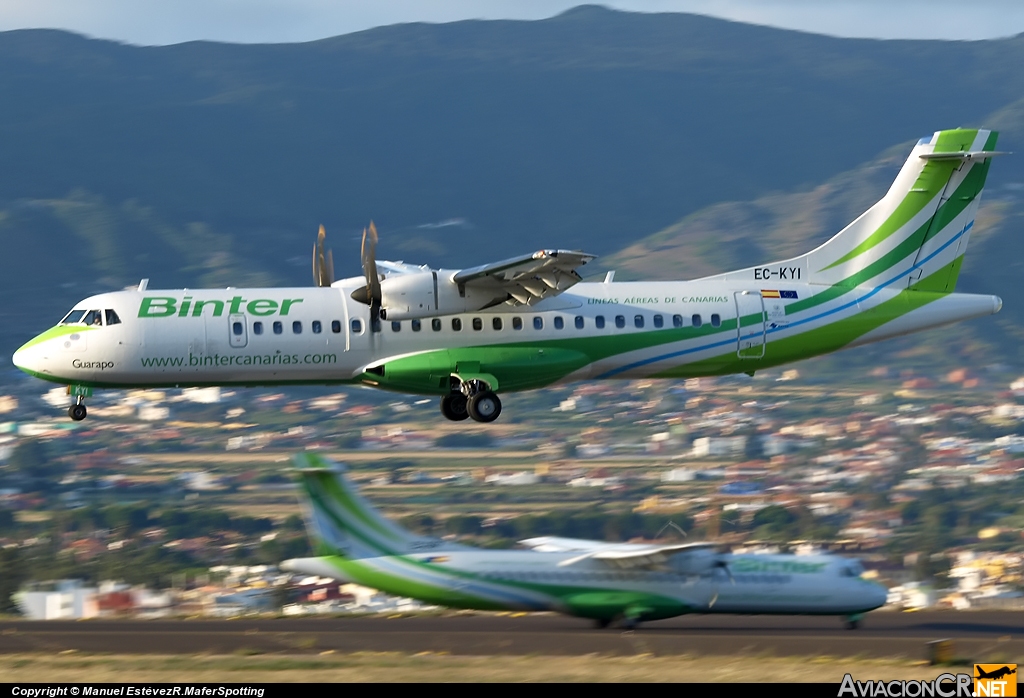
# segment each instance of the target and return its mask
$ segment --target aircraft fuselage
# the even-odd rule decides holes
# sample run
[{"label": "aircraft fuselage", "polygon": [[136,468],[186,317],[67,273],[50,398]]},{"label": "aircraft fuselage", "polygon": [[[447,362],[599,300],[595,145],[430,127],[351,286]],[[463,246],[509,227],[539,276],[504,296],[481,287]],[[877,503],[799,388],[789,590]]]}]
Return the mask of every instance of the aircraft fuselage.
[{"label": "aircraft fuselage", "polygon": [[381,321],[377,332],[370,327],[369,309],[349,296],[360,280],[324,288],[120,291],[93,296],[75,305],[76,310],[114,311],[118,323],[90,325],[71,322],[55,326],[23,346],[13,357],[20,369],[56,383],[104,388],[363,383],[413,393],[446,395],[454,375],[487,375],[494,391],[524,390],[576,379],[667,377],[680,378],[754,371],[859,344],[996,312],[1002,302],[995,296],[919,291],[891,287],[863,288],[830,302],[812,303],[821,287],[793,282],[768,284],[751,279],[750,283],[719,281],[580,283],[565,293],[532,307],[498,306],[477,312],[400,322]]}]

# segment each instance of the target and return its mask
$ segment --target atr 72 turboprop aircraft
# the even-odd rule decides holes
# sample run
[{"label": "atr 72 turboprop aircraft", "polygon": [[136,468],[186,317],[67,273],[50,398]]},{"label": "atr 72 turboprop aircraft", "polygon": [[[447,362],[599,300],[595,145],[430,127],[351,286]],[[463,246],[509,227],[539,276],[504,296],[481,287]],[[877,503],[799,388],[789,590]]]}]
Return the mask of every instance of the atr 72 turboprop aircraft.
[{"label": "atr 72 turboprop aircraft", "polygon": [[863,614],[886,603],[886,588],[862,578],[863,569],[858,561],[833,555],[725,554],[712,543],[632,544],[545,537],[520,542],[533,550],[484,550],[412,534],[381,516],[346,480],[342,466],[310,452],[292,457],[300,477],[300,492],[309,533],[319,557],[283,561],[282,569],[357,583],[389,593],[449,607],[484,610],[555,611],[594,620],[602,628],[617,620],[630,627],[641,621],[663,619],[689,613],[800,614],[841,616],[851,630],[857,626]]},{"label": "atr 72 turboprop aircraft", "polygon": [[68,412],[75,421],[87,416],[83,400],[95,388],[360,383],[403,392],[441,395],[441,412],[450,420],[494,421],[502,409],[497,393],[540,388],[557,382],[614,378],[673,378],[744,373],[999,311],[999,297],[953,292],[998,134],[985,130],[945,130],[919,140],[886,196],[827,242],[802,256],[694,280],[673,282],[582,283],[577,269],[595,257],[579,251],[546,250],[501,262],[455,271],[375,261],[376,230],[363,234],[363,277],[333,281],[331,254],[323,249],[323,228],[314,249],[315,288],[284,288],[154,291],[144,282],[136,288],[83,299],[55,326],[25,344],[13,355],[16,366],[39,378],[67,385],[77,399]]}]

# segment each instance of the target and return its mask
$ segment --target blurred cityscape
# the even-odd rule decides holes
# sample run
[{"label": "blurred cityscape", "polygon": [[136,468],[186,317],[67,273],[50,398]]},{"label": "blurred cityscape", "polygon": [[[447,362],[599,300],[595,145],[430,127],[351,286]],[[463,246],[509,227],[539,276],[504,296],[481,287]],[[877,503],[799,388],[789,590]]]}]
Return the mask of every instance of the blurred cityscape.
[{"label": "blurred cityscape", "polygon": [[842,383],[813,380],[797,367],[745,376],[690,380],[585,383],[505,396],[502,419],[490,425],[443,420],[435,399],[350,388],[97,391],[84,423],[68,420],[66,391],[9,371],[0,386],[0,611],[37,618],[404,612],[422,607],[353,585],[284,573],[276,567],[283,559],[311,554],[288,469],[291,453],[314,449],[346,463],[368,497],[403,526],[481,546],[510,547],[526,536],[552,535],[612,540],[713,540],[737,550],[830,551],[859,557],[869,576],[889,585],[892,608],[1024,607],[1024,380],[1003,369],[954,369],[933,377],[880,367]]}]

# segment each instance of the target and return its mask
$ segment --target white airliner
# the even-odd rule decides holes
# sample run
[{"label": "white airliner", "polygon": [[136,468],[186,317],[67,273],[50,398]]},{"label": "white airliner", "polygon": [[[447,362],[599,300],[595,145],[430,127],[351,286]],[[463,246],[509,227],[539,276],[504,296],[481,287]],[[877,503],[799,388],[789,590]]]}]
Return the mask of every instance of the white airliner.
[{"label": "white airliner", "polygon": [[398,391],[441,396],[441,412],[451,420],[494,421],[502,409],[497,393],[541,388],[558,382],[614,378],[672,378],[747,373],[845,348],[999,311],[999,297],[953,292],[998,135],[987,130],[959,129],[938,132],[917,142],[887,195],[830,240],[802,256],[690,281],[581,283],[577,270],[594,257],[583,252],[548,250],[466,270],[438,270],[375,260],[376,230],[364,235],[362,277],[333,281],[331,255],[323,249],[323,229],[314,250],[315,288],[280,288],[153,291],[144,282],[136,289],[101,294],[83,300],[56,325],[25,344],[13,355],[16,366],[39,378],[67,385],[76,402],[68,411],[75,421],[87,416],[83,400],[95,388],[360,383]]},{"label": "white airliner", "polygon": [[309,531],[319,557],[283,561],[282,569],[357,583],[389,593],[449,607],[486,610],[551,611],[592,619],[602,628],[617,620],[629,628],[641,621],[662,619],[692,613],[840,615],[849,628],[856,628],[864,613],[884,605],[887,589],[861,577],[863,569],[858,561],[834,555],[721,554],[711,543],[686,543],[674,545],[616,543],[548,537],[521,541],[533,550],[495,550],[477,549],[407,532],[380,515],[346,480],[342,466],[310,452],[292,458],[299,472],[301,497]]}]

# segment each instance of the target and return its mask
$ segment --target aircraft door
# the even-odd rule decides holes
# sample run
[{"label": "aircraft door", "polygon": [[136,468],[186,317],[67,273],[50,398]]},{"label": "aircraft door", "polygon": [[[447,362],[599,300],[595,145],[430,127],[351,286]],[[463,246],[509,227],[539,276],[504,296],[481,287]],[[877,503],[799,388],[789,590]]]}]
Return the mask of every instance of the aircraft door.
[{"label": "aircraft door", "polygon": [[246,316],[242,314],[231,314],[229,317],[229,343],[232,348],[244,348],[247,344],[247,327]]},{"label": "aircraft door", "polygon": [[741,359],[758,359],[763,357],[765,352],[765,337],[764,306],[762,296],[758,291],[748,291],[734,292],[735,303],[737,312],[737,356]]}]

